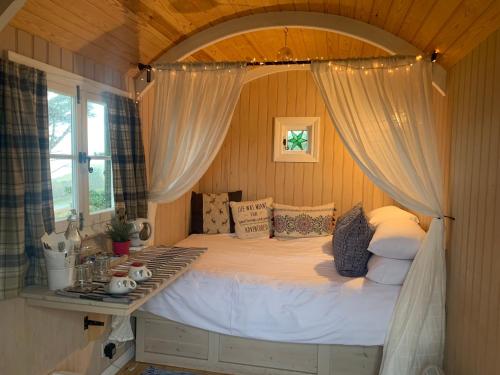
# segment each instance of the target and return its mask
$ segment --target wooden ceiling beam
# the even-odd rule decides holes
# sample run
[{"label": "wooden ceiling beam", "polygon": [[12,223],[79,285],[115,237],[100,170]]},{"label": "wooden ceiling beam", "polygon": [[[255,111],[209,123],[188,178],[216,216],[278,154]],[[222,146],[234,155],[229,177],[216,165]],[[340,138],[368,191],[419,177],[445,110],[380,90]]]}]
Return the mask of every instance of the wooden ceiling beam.
[{"label": "wooden ceiling beam", "polygon": [[10,21],[25,4],[26,0],[0,0],[0,31],[4,29]]}]

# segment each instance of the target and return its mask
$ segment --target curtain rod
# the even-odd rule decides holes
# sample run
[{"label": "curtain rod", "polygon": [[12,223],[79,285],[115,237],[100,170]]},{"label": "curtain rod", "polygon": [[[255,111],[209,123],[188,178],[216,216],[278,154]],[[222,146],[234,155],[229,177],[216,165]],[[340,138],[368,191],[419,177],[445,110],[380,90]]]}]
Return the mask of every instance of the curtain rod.
[{"label": "curtain rod", "polygon": [[[310,65],[313,60],[309,59],[304,60],[296,60],[266,61],[251,61],[243,63],[246,66],[270,66],[293,65]],[[141,72],[146,70],[147,76],[147,82],[151,82],[151,71],[153,70],[153,66],[149,64],[138,63],[137,66]],[[437,50],[434,50],[428,57],[432,63],[436,62],[440,54]],[[422,58],[422,54],[416,57],[418,58]],[[208,62],[212,64],[217,62]]]},{"label": "curtain rod", "polygon": [[[268,66],[277,65],[302,65],[306,64],[310,65],[313,60],[309,59],[304,59],[302,60],[282,60],[276,61],[278,60],[262,61],[250,61],[243,63],[247,66],[259,66],[264,65]],[[149,64],[138,63],[138,68],[140,71],[145,70],[152,70],[153,66]],[[429,56],[430,62],[436,62],[440,54],[436,51],[433,51]],[[212,64],[217,62],[206,62]],[[323,61],[328,61],[327,59]]]}]

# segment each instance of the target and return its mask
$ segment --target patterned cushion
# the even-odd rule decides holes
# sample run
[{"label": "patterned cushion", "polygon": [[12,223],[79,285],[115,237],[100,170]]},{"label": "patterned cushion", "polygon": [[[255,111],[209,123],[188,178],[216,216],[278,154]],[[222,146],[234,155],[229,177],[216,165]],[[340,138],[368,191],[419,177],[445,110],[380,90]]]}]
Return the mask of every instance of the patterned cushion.
[{"label": "patterned cushion", "polygon": [[333,241],[333,252],[335,265],[338,273],[343,276],[354,277],[358,277],[366,275],[367,271],[367,264],[371,254],[367,249],[375,230],[373,226],[369,224],[360,202],[343,215],[337,219]]},{"label": "patterned cushion", "polygon": [[229,205],[229,201],[241,201],[242,195],[242,190],[233,192],[216,194],[205,194],[192,192],[191,199],[191,234],[203,234],[234,233],[234,222]]},{"label": "patterned cushion", "polygon": [[334,223],[334,203],[325,205],[310,207],[299,207],[277,204],[273,204],[274,230],[275,237],[284,239],[287,238],[298,238],[313,237],[331,235],[333,231]]},{"label": "patterned cushion", "polygon": [[230,206],[235,220],[235,227],[236,235],[241,239],[270,237],[272,227],[271,222],[272,198],[266,198],[261,200],[240,202],[230,202]]}]

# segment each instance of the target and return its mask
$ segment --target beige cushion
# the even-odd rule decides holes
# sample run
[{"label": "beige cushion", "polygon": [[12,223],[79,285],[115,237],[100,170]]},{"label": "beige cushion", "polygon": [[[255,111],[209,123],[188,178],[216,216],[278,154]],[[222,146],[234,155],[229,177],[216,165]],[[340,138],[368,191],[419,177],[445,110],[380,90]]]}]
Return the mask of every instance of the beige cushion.
[{"label": "beige cushion", "polygon": [[334,219],[334,203],[324,205],[318,206],[293,206],[278,204],[273,204],[274,228],[274,233],[275,237],[283,239],[290,238],[300,238],[333,235]]},{"label": "beige cushion", "polygon": [[270,237],[272,229],[271,220],[271,215],[273,198],[266,198],[261,200],[237,202],[230,202],[230,205],[235,223],[235,231],[238,238],[243,239],[255,238]]}]

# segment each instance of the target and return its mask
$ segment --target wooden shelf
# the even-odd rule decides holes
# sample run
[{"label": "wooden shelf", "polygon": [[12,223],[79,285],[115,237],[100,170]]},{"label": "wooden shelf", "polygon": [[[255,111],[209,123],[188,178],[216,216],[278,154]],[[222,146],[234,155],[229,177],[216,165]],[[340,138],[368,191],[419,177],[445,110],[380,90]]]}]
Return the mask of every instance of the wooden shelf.
[{"label": "wooden shelf", "polygon": [[[127,304],[122,303],[106,302],[61,296],[49,290],[45,287],[33,286],[25,288],[21,293],[21,297],[25,298],[27,305],[34,306],[73,311],[123,316],[129,315],[139,308],[150,299],[173,283],[179,277],[191,268],[191,267],[207,249],[200,248],[151,247],[150,247],[140,252],[131,255],[129,260],[124,264],[114,268],[115,271],[128,267],[129,263],[139,260],[145,262],[152,271],[155,279],[155,270],[159,273],[171,270],[172,271],[168,277],[157,278],[153,286],[143,287],[139,286],[136,290],[133,300]],[[182,261],[185,265],[179,268],[179,261]],[[176,265],[170,266],[170,261]]]}]

